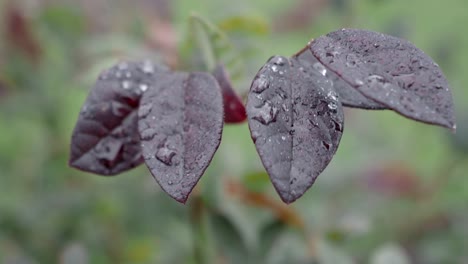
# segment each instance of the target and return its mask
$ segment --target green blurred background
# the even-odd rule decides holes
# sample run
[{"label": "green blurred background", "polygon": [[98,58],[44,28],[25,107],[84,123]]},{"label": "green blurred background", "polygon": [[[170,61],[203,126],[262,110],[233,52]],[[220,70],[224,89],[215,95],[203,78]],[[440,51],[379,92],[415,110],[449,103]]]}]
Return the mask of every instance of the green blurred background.
[{"label": "green blurred background", "polygon": [[[468,81],[468,33],[468,2],[464,0],[290,0],[229,1],[119,0],[0,0],[0,263],[11,264],[61,263],[67,264],[108,263],[312,263],[324,264],[359,263],[384,264],[422,263],[468,263],[468,90],[464,88]],[[218,28],[229,48],[219,59],[229,64],[238,93],[245,93],[255,73],[271,55],[292,55],[311,39],[343,27],[365,28],[407,38],[431,56],[442,68],[452,87],[457,110],[458,132],[453,134],[441,128],[413,122],[389,111],[347,110],[344,135],[335,158],[309,191],[290,207],[282,204],[269,181],[257,155],[246,124],[225,126],[222,143],[212,163],[186,205],[180,205],[163,193],[144,166],[120,176],[109,178],[82,173],[67,166],[71,132],[87,93],[100,71],[125,58],[149,58],[166,63],[176,69],[209,70],[209,63],[193,37],[193,20],[188,19],[195,14]]]}]

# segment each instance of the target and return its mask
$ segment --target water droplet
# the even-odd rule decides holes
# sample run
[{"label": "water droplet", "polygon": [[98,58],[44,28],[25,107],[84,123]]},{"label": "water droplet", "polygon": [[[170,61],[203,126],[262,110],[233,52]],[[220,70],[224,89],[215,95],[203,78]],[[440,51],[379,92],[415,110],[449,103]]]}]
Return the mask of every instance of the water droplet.
[{"label": "water droplet", "polygon": [[140,84],[139,87],[142,92],[144,92],[150,87],[146,84]]},{"label": "water droplet", "polygon": [[331,110],[335,110],[339,107],[338,106],[336,102],[331,102],[328,104],[328,108]]},{"label": "water droplet", "polygon": [[330,91],[327,95],[329,98],[335,101],[336,101],[338,100],[338,96],[336,92],[332,91]]},{"label": "water droplet", "polygon": [[141,66],[140,68],[144,73],[149,74],[153,74],[154,72],[154,67],[153,63],[149,60],[145,60]]},{"label": "water droplet", "polygon": [[254,82],[252,86],[251,90],[256,93],[261,93],[268,88],[269,88],[269,81],[267,77],[263,75],[260,75]]},{"label": "water droplet", "polygon": [[335,131],[339,132],[343,132],[343,128],[341,124],[335,121],[331,121],[334,123]]},{"label": "water droplet", "polygon": [[124,62],[120,62],[117,66],[118,69],[122,71],[127,70],[128,68],[128,63]]},{"label": "water droplet", "polygon": [[380,46],[380,44],[379,43],[375,43],[372,45],[376,48],[379,48]]},{"label": "water droplet", "polygon": [[339,52],[337,51],[327,51],[325,55],[328,57],[335,57],[339,55]]},{"label": "water droplet", "polygon": [[172,160],[176,153],[175,151],[171,149],[166,146],[163,146],[158,149],[155,156],[156,156],[157,159],[167,165],[170,166],[172,165]]},{"label": "water droplet", "polygon": [[260,138],[260,133],[257,131],[252,131],[251,135],[253,140],[256,141],[259,136]]},{"label": "water droplet", "polygon": [[168,181],[168,185],[173,185],[173,181]]},{"label": "water droplet", "polygon": [[383,77],[379,75],[370,75],[370,76],[366,78],[366,80],[367,82],[372,84],[373,83],[385,83],[385,81]]},{"label": "water droplet", "polygon": [[295,133],[295,129],[293,128],[292,127],[289,131],[290,136],[291,135],[294,135]]},{"label": "water droplet", "polygon": [[274,72],[278,72],[279,70],[278,66],[274,65],[272,67],[271,65],[271,70]]},{"label": "water droplet", "polygon": [[330,144],[324,141],[322,141],[322,145],[328,150],[330,150],[330,149],[332,146],[332,144]]},{"label": "water droplet", "polygon": [[111,102],[111,110],[113,115],[119,117],[121,117],[127,114],[128,113],[128,109],[123,105],[120,103],[116,102],[112,101],[114,102]]},{"label": "water droplet", "polygon": [[122,87],[122,88],[127,90],[131,88],[132,84],[130,81],[126,80],[121,83]]},{"label": "water droplet", "polygon": [[365,84],[364,83],[362,80],[358,79],[357,80],[356,78],[355,83],[357,86],[361,86]]},{"label": "water droplet", "polygon": [[285,72],[283,71],[279,71],[280,76],[281,75],[284,75]]},{"label": "water droplet", "polygon": [[116,161],[120,154],[123,146],[123,142],[113,138],[107,138],[99,143],[94,149],[96,157],[99,159],[107,161],[106,164],[110,166],[105,166],[107,167],[112,166],[112,164]]},{"label": "water droplet", "polygon": [[271,123],[276,121],[276,119],[278,112],[278,108],[272,106],[270,102],[266,102],[264,105],[259,108],[257,113],[256,114],[252,119],[256,120],[265,125],[269,125]]},{"label": "water droplet", "polygon": [[292,179],[291,177],[290,184],[294,184],[297,180],[296,176],[295,178],[294,176]]},{"label": "water droplet", "polygon": [[313,64],[313,68],[317,70],[318,72],[324,76],[326,76],[327,72],[326,68],[320,63],[318,62]]},{"label": "water droplet", "polygon": [[155,129],[151,128],[149,128],[142,131],[140,135],[142,140],[152,140],[156,135],[157,134]]},{"label": "water droplet", "polygon": [[109,71],[107,70],[105,71],[103,71],[99,76],[99,80],[107,80],[109,77]]},{"label": "water droplet", "polygon": [[152,105],[150,104],[144,104],[139,107],[139,113],[138,113],[141,118],[146,118],[144,117],[148,116],[152,109]]},{"label": "water droplet", "polygon": [[358,63],[358,59],[357,56],[351,53],[352,54],[348,54],[346,58],[346,65],[349,67],[356,67]]},{"label": "water droplet", "polygon": [[275,65],[282,66],[284,65],[286,61],[283,57],[279,56],[275,56],[272,60],[272,61]]},{"label": "water droplet", "polygon": [[281,136],[281,138],[284,142],[286,140],[286,136]]}]

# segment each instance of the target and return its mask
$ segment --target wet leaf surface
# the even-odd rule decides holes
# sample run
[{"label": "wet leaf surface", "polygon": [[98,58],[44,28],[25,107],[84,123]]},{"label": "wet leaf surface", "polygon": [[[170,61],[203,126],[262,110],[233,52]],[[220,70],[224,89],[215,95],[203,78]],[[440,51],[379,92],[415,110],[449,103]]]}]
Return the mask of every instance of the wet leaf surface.
[{"label": "wet leaf surface", "polygon": [[439,125],[455,130],[455,121],[452,97],[447,81],[438,65],[427,55],[408,41],[395,37],[370,31],[353,29],[343,29],[328,34],[313,41],[310,45],[310,49],[313,54],[321,63],[365,96],[409,118],[426,123]]},{"label": "wet leaf surface", "polygon": [[102,175],[114,175],[137,166],[143,162],[140,146],[140,141],[137,128],[137,112],[141,95],[149,88],[155,77],[155,73],[164,70],[148,61],[140,63],[132,62],[122,62],[110,69],[103,72],[90,92],[82,108],[72,135],[71,146],[71,152],[69,164],[77,169]]},{"label": "wet leaf surface", "polygon": [[336,152],[343,130],[343,111],[337,95],[333,90],[331,82],[308,64],[294,58],[290,59],[284,57],[276,56],[270,59],[258,73],[252,84],[247,103],[247,112],[250,131],[258,152],[274,186],[284,202],[290,203],[302,196],[328,164]]},{"label": "wet leaf surface", "polygon": [[185,203],[192,190],[210,163],[220,143],[223,125],[223,107],[221,91],[216,81],[209,73],[171,73],[160,77],[154,87],[143,95],[139,114],[138,128],[141,136],[143,154],[146,164],[156,180],[165,192],[181,203]]},{"label": "wet leaf surface", "polygon": [[245,107],[240,97],[237,95],[232,86],[231,81],[223,65],[217,65],[213,73],[213,75],[218,82],[221,89],[223,95],[224,113],[224,121],[227,123],[241,123],[245,121],[247,117]]},{"label": "wet leaf surface", "polygon": [[378,110],[387,109],[387,107],[371,99],[366,97],[340,77],[332,71],[328,69],[315,58],[310,50],[307,45],[307,47],[299,52],[295,57],[296,58],[303,61],[308,64],[329,79],[338,95],[343,106],[357,108],[373,110]]}]

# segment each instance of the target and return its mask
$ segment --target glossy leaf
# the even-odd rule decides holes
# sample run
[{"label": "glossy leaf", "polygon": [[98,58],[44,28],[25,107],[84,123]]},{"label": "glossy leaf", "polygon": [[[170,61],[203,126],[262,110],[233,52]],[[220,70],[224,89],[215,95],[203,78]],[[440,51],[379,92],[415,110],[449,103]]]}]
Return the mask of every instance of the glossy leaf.
[{"label": "glossy leaf", "polygon": [[328,80],[308,64],[294,58],[290,59],[284,57],[276,56],[268,61],[258,73],[252,84],[247,103],[247,112],[250,131],[258,152],[274,186],[284,202],[290,203],[302,196],[328,164],[336,152],[343,130],[343,111],[337,96]]},{"label": "glossy leaf", "polygon": [[371,99],[366,97],[332,71],[328,69],[315,58],[310,50],[308,45],[295,56],[296,59],[302,60],[306,63],[310,64],[311,66],[327,78],[332,84],[335,90],[339,96],[341,102],[343,106],[357,108],[373,110],[378,110],[387,109],[387,107]]},{"label": "glossy leaf", "polygon": [[353,29],[343,29],[328,34],[313,41],[310,45],[310,49],[313,54],[320,62],[366,97],[379,103],[409,118],[426,123],[439,125],[455,130],[455,121],[452,96],[447,81],[438,65],[427,55],[408,41],[395,37],[370,31]]},{"label": "glossy leaf", "polygon": [[209,73],[180,73],[176,72],[160,76],[154,86],[143,95],[139,114],[138,128],[141,137],[143,153],[146,164],[162,189],[179,202],[185,203],[192,190],[210,163],[220,143],[223,125],[223,107],[221,91],[216,81]]},{"label": "glossy leaf", "polygon": [[141,95],[148,89],[156,73],[164,70],[147,61],[142,63],[128,62],[122,62],[110,69],[103,72],[88,96],[82,108],[72,135],[71,145],[70,166],[85,171],[103,175],[114,175],[132,168],[143,162],[139,143],[140,141],[137,129],[137,112]]},{"label": "glossy leaf", "polygon": [[213,75],[218,82],[221,89],[223,95],[224,113],[224,121],[227,123],[241,123],[245,121],[247,117],[245,107],[240,97],[236,93],[232,86],[230,78],[223,65],[219,64],[214,70]]}]

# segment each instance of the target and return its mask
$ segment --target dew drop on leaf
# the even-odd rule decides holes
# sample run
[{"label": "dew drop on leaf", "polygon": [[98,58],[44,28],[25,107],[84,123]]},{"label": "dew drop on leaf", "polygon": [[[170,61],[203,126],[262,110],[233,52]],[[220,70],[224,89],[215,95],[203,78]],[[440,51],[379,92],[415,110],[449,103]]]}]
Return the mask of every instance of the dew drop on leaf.
[{"label": "dew drop on leaf", "polygon": [[[289,203],[293,202],[304,194],[311,186],[317,177],[327,166],[336,151],[342,134],[343,112],[338,96],[333,89],[331,82],[309,63],[298,59],[276,56],[271,58],[259,72],[253,82],[247,101],[247,112],[250,131],[263,164],[276,190],[284,202]],[[263,90],[261,99],[256,90],[261,80],[266,78],[270,80],[268,89]],[[280,67],[278,62],[282,62],[283,75],[275,74],[274,67]],[[329,147],[324,149],[323,142]],[[337,123],[339,128],[334,127]]]},{"label": "dew drop on leaf", "polygon": [[[427,55],[407,40],[371,31],[356,29],[342,29],[320,37],[311,42],[308,48],[316,59],[348,85],[356,89],[352,93],[349,87],[343,90],[348,94],[341,94],[341,88],[336,88],[346,106],[346,99],[351,98],[350,102],[352,106],[367,108],[369,102],[375,102],[404,116],[414,120],[445,127],[454,130],[455,124],[452,95],[448,83],[439,66]],[[361,99],[356,100],[357,92],[371,101],[366,102]],[[332,52],[338,52],[337,56],[328,56]],[[411,97],[411,105],[406,104]]]},{"label": "dew drop on leaf", "polygon": [[[151,88],[142,95],[141,105],[152,105],[151,109],[139,112],[138,128],[143,144],[142,149],[144,157],[151,156],[155,158],[144,160],[151,173],[164,191],[173,198],[181,203],[185,203],[189,195],[210,163],[220,143],[223,125],[223,99],[221,89],[213,76],[207,73],[187,73],[175,72],[159,76],[157,82],[152,83]],[[148,129],[152,129],[155,135],[151,137],[145,137]]]},{"label": "dew drop on leaf", "polygon": [[[148,114],[151,109],[151,105],[146,105],[138,109],[141,93],[138,87],[131,84],[137,80],[145,80],[149,83],[154,82],[154,75],[143,75],[138,68],[140,64],[139,62],[122,62],[109,69],[103,71],[90,92],[81,110],[72,135],[71,144],[71,150],[69,162],[70,166],[84,171],[102,175],[115,175],[139,165],[143,162],[137,125],[138,111],[143,115]],[[126,74],[127,80],[119,79]]]}]

